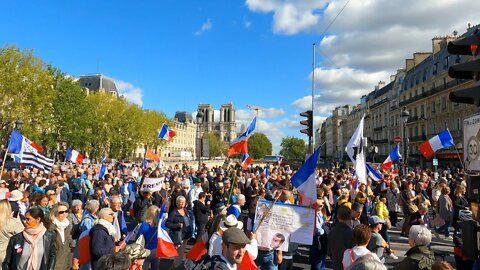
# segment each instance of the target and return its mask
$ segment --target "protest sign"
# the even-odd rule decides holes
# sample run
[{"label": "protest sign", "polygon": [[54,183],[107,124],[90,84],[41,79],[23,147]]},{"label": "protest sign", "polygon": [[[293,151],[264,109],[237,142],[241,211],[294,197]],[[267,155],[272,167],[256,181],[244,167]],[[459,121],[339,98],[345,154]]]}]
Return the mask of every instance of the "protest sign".
[{"label": "protest sign", "polygon": [[[260,225],[257,230],[256,234],[259,247],[270,249],[280,249],[284,251],[288,251],[288,243],[291,242],[307,245],[311,245],[312,243],[315,216],[314,209],[292,204],[276,203]],[[259,222],[266,213],[272,204],[272,201],[261,200],[257,204],[255,219],[255,226],[258,226]]]},{"label": "protest sign", "polygon": [[141,187],[140,191],[144,191],[153,192],[158,191],[161,189],[164,179],[164,177],[160,177],[162,178],[145,178]]}]

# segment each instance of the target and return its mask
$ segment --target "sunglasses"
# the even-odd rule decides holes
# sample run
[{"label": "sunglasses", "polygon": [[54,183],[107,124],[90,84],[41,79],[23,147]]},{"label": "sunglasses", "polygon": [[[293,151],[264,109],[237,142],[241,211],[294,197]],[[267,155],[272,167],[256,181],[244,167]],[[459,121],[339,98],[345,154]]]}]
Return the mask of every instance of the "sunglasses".
[{"label": "sunglasses", "polygon": [[65,211],[58,211],[58,214],[65,214],[69,212],[68,210],[63,210]]}]

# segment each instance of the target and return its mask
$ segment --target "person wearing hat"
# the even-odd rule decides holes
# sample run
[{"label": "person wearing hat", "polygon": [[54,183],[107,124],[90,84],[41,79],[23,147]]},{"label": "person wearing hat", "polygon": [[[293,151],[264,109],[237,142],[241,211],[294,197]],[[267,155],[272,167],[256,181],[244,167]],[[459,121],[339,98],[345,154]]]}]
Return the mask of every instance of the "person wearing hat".
[{"label": "person wearing hat", "polygon": [[241,229],[243,228],[243,222],[237,220],[237,218],[233,215],[227,215],[220,223],[220,230],[217,231],[213,233],[209,240],[209,247],[208,252],[209,256],[220,255],[222,251],[222,236],[223,232],[227,230],[229,228],[235,227]]},{"label": "person wearing hat", "polygon": [[8,199],[9,202],[12,210],[13,216],[13,217],[18,218],[24,216],[24,213],[25,215],[27,209],[26,206],[22,215],[21,211],[22,213],[21,201],[23,198],[23,193],[19,190],[13,190],[11,193],[9,198]]},{"label": "person wearing hat", "polygon": [[150,255],[151,251],[147,249],[146,249],[139,244],[138,243],[134,243],[127,245],[124,250],[120,252],[128,256],[131,261],[131,265],[129,269],[130,270],[142,270],[143,264],[146,258]]},{"label": "person wearing hat", "polygon": [[[367,249],[376,254],[379,258],[383,258],[383,253],[389,246],[388,244],[381,235],[380,232],[385,222],[384,219],[380,218],[379,216],[373,215],[374,216],[370,216],[368,220],[368,224],[372,234],[371,235],[370,240],[367,246]],[[399,259],[392,253],[390,253],[391,258],[395,259]]]},{"label": "person wearing hat", "polygon": [[225,197],[225,187],[223,182],[218,182],[217,185],[217,190],[214,194],[212,200],[212,205],[216,205],[220,203],[222,203],[226,206],[228,202],[228,198]]},{"label": "person wearing hat", "polygon": [[[222,236],[222,252],[220,256],[214,256],[214,261],[225,263],[229,270],[234,270],[239,269],[238,265],[242,262],[244,256],[247,251],[246,246],[251,242],[242,230],[236,227],[231,227],[224,232]],[[217,269],[216,267],[211,269]]]}]

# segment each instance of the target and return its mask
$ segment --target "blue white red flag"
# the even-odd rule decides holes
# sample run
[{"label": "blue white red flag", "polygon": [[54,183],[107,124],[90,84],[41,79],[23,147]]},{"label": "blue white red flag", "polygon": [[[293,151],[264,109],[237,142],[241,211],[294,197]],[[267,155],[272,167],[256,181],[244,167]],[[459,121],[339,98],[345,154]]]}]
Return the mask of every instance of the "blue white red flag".
[{"label": "blue white red flag", "polygon": [[234,140],[232,142],[228,150],[227,155],[228,157],[234,154],[239,153],[247,153],[248,151],[248,144],[247,146],[248,139],[256,129],[256,116],[255,116],[250,123],[246,130],[241,134]]},{"label": "blue white red flag", "polygon": [[382,164],[382,169],[387,170],[391,170],[393,165],[393,162],[397,161],[401,156],[399,150],[399,145],[397,144],[393,150],[392,150],[387,158]]},{"label": "blue white red flag", "polygon": [[159,214],[158,231],[157,233],[158,237],[158,241],[156,253],[156,257],[159,258],[166,258],[179,256],[175,246],[168,233],[164,223],[165,216],[165,212],[166,204],[164,203]]},{"label": "blue white red flag", "polygon": [[83,155],[78,151],[69,147],[67,150],[66,156],[66,160],[69,161],[76,163],[82,163],[83,159]]},{"label": "blue white red flag", "polygon": [[316,203],[317,198],[316,185],[316,181],[315,170],[321,147],[319,147],[306,161],[295,174],[291,177],[291,182],[297,189],[300,195],[300,204],[306,206],[310,206]]},{"label": "blue white red flag", "polygon": [[428,157],[432,156],[435,152],[443,148],[454,146],[453,138],[452,137],[448,129],[446,129],[437,135],[419,145],[420,151],[424,157]]},{"label": "blue white red flag", "polygon": [[241,164],[243,170],[247,170],[248,166],[253,162],[253,159],[247,154],[249,153],[244,153],[242,157]]},{"label": "blue white red flag", "polygon": [[159,139],[162,139],[168,141],[166,142],[170,142],[173,138],[175,135],[176,137],[176,133],[174,130],[170,129],[166,123],[163,123],[159,133],[158,136]]}]

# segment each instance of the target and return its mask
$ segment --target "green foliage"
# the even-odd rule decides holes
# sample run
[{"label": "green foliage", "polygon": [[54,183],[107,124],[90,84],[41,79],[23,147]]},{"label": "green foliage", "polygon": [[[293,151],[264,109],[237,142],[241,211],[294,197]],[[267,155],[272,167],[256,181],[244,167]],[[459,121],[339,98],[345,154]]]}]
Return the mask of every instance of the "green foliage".
[{"label": "green foliage", "polygon": [[256,132],[252,134],[250,138],[248,140],[248,150],[249,156],[250,156],[254,159],[261,159],[266,155],[271,155],[272,153],[272,144],[265,134]]},{"label": "green foliage", "polygon": [[[56,68],[47,65],[39,58],[34,56],[32,51],[18,49],[14,46],[6,46],[0,49],[0,103],[0,144],[6,144],[15,120],[20,119],[24,122],[21,132],[30,139],[43,146],[47,150],[47,155],[53,157],[59,143],[63,143],[84,153],[88,153],[90,157],[98,159],[104,154],[117,158],[127,158],[131,157],[136,148],[145,144],[154,149],[165,144],[157,136],[160,126],[165,122],[172,124],[163,113],[150,110],[145,110],[134,104],[129,103],[123,98],[118,98],[108,93],[101,92],[88,94],[78,83]],[[214,141],[211,145],[215,154],[220,151],[225,152],[224,143]]]},{"label": "green foliage", "polygon": [[214,157],[223,156],[226,154],[227,150],[227,146],[226,142],[222,141],[218,135],[214,133],[204,133],[202,138],[207,138],[209,142],[209,153],[210,157]]},{"label": "green foliage", "polygon": [[283,155],[285,159],[302,159],[304,158],[306,153],[307,153],[307,145],[304,140],[303,140],[299,138],[293,137],[288,136],[290,137],[283,138],[281,144],[280,143],[281,148],[280,155]]}]

